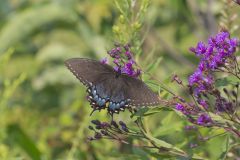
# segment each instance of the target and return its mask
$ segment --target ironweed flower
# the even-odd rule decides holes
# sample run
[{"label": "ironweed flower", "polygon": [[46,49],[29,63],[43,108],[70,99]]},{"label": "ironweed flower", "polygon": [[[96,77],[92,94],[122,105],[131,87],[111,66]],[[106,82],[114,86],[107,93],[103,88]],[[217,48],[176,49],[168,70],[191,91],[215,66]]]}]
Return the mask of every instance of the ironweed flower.
[{"label": "ironweed flower", "polygon": [[122,121],[119,121],[119,125],[120,125],[123,131],[128,132],[129,132],[129,131],[126,124]]},{"label": "ironweed flower", "polygon": [[[236,38],[230,38],[230,34],[226,31],[222,31],[215,36],[214,37],[210,37],[207,43],[199,42],[195,48],[190,48],[191,52],[195,53],[196,56],[200,58],[200,61],[197,68],[193,74],[189,76],[188,83],[189,93],[193,99],[194,103],[190,103],[185,100],[184,102],[179,98],[177,98],[177,102],[175,105],[175,109],[183,113],[188,119],[192,124],[209,127],[213,126],[218,127],[222,126],[218,124],[229,125],[227,121],[231,121],[234,123],[238,123],[240,119],[237,112],[238,102],[238,85],[235,85],[233,90],[229,91],[225,88],[220,90],[216,84],[216,75],[214,74],[216,71],[220,73],[227,73],[235,77],[240,81],[240,71],[235,53],[237,49],[240,45],[240,41]],[[240,134],[237,130],[236,132],[235,127],[224,128],[225,130],[233,133],[239,137]],[[213,118],[220,116],[227,122],[216,120]],[[175,78],[173,80],[178,82],[178,84],[182,84]],[[225,97],[221,94],[225,93]]]},{"label": "ironweed flower", "polygon": [[208,102],[207,101],[203,99],[199,99],[198,101],[198,105],[199,104],[205,109],[209,108],[208,107]]},{"label": "ironweed flower", "polygon": [[197,124],[202,125],[207,125],[211,123],[212,121],[212,119],[206,114],[202,114],[198,117],[197,122]]},{"label": "ironweed flower", "polygon": [[103,64],[107,64],[108,62],[106,57],[102,59],[99,61]]},{"label": "ironweed flower", "polygon": [[225,98],[221,97],[218,97],[216,100],[215,104],[215,108],[217,112],[224,112],[233,113],[234,111],[233,105],[232,102],[228,102]]},{"label": "ironweed flower", "polygon": [[214,71],[220,68],[221,67],[226,67],[226,63],[227,63],[234,59],[233,53],[234,54],[236,50],[236,47],[240,46],[239,45],[239,40],[236,38],[230,38],[230,34],[226,31],[223,31],[219,33],[214,37],[209,38],[208,43],[209,44],[204,44],[203,42],[199,42],[196,47],[197,48],[190,48],[190,51],[194,52],[199,58],[200,56],[200,62],[195,72],[190,76],[188,80],[189,82],[189,86],[193,88],[193,93],[194,91],[195,96],[197,96],[202,93],[213,88],[213,84],[214,80],[212,73]]},{"label": "ironweed flower", "polygon": [[185,109],[183,105],[179,103],[177,103],[175,107],[176,110],[183,112],[185,111]]},{"label": "ironweed flower", "polygon": [[115,48],[111,49],[108,53],[113,59],[113,63],[116,65],[113,67],[115,71],[126,74],[132,77],[136,77],[140,76],[141,72],[141,71],[137,66],[137,65],[133,58],[133,53],[131,52],[131,48],[129,44],[124,45],[116,44],[115,43]]}]

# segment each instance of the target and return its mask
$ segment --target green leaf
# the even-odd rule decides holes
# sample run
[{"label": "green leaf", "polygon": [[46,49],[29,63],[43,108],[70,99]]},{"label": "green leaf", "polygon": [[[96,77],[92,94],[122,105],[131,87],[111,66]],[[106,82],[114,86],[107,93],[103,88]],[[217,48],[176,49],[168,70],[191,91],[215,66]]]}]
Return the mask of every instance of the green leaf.
[{"label": "green leaf", "polygon": [[148,73],[156,70],[156,69],[159,65],[162,60],[162,57],[159,57],[155,62],[148,65],[146,71]]},{"label": "green leaf", "polygon": [[150,109],[146,107],[147,108],[143,108],[139,109],[136,113],[135,112],[133,116],[141,117],[142,116]]},{"label": "green leaf", "polygon": [[41,154],[37,147],[36,147],[34,143],[27,134],[25,134],[23,130],[16,124],[12,124],[7,127],[7,131],[10,139],[14,140],[14,143],[18,144],[32,159],[36,160],[40,160],[41,158]]},{"label": "green leaf", "polygon": [[230,85],[234,85],[239,83],[239,80],[234,77],[230,76],[228,77],[221,78],[216,80],[215,85],[217,87],[222,87]]},{"label": "green leaf", "polygon": [[[176,121],[176,117],[175,119],[176,114],[173,113],[175,112],[167,112],[163,114],[167,115],[161,120],[161,123],[163,127],[159,127],[154,130],[153,135],[154,137],[168,135],[174,135],[173,133],[177,132],[178,131],[182,131],[183,123],[183,121]],[[172,125],[167,125],[170,124]]]},{"label": "green leaf", "polygon": [[150,149],[152,150],[144,149],[145,151],[146,152],[153,157],[157,158],[158,159],[162,158],[163,159],[171,159],[177,157],[174,155],[170,155],[169,153],[165,152],[159,152],[158,150]]},{"label": "green leaf", "polygon": [[230,137],[228,134],[225,139],[223,144],[222,145],[222,151],[223,151],[219,158],[220,159],[224,160],[225,159],[226,159],[227,154],[230,148],[230,143],[229,139],[230,141]]},{"label": "green leaf", "polygon": [[137,111],[133,116],[140,117],[144,117],[159,113],[159,112],[166,111],[172,111],[172,109],[168,107],[166,107],[162,106],[164,107],[149,108],[142,108]]},{"label": "green leaf", "polygon": [[141,158],[139,159],[144,160],[149,160],[149,157],[145,150],[144,150],[141,148],[133,148],[133,152],[135,155],[139,155]]},{"label": "green leaf", "polygon": [[18,41],[19,42],[30,35],[32,33],[38,29],[41,29],[44,25],[56,23],[56,22],[75,23],[77,22],[77,16],[71,9],[64,7],[66,6],[62,7],[59,5],[54,4],[50,5],[46,5],[38,8],[34,7],[23,12],[15,14],[12,18],[2,29],[0,35],[0,55],[10,47],[15,45]]},{"label": "green leaf", "polygon": [[156,146],[160,148],[162,147],[168,149],[177,151],[184,154],[186,153],[182,150],[178,148],[173,146],[173,145],[162,140],[156,138],[147,133],[142,129],[141,128],[142,133],[151,141],[151,143],[155,144]]},{"label": "green leaf", "polygon": [[[172,155],[179,156],[186,158],[190,158],[188,154],[181,149],[177,147],[176,147],[169,143],[163,140],[158,139],[154,137],[147,133],[141,128],[141,132],[145,135],[145,138],[146,136],[148,140],[149,139],[152,144],[155,144],[153,145],[159,148],[160,148],[164,149],[162,150],[163,152],[167,151],[168,153]],[[203,159],[203,158],[195,154],[192,156],[190,157],[193,159]]]},{"label": "green leaf", "polygon": [[223,124],[227,123],[231,125],[233,125],[235,124],[231,121],[227,119],[225,119],[221,116],[216,114],[214,114],[210,112],[208,114],[210,115],[213,120],[219,122],[217,123],[222,123]]},{"label": "green leaf", "polygon": [[141,159],[141,156],[136,154],[131,154],[116,152],[110,152],[108,155],[108,156],[116,158],[127,159],[125,160],[130,159]]}]

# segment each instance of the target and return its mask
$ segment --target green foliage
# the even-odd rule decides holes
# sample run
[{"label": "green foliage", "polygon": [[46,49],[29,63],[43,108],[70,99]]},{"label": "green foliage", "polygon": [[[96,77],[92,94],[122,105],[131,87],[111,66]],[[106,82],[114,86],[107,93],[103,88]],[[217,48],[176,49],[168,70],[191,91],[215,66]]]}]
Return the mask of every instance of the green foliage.
[{"label": "green foliage", "polygon": [[[213,26],[219,21],[227,27],[235,26],[232,33],[240,37],[237,27],[239,19],[229,22],[225,20],[237,13],[239,6],[231,5],[231,10],[226,10],[225,2],[217,1],[212,4],[213,10],[207,11],[208,2],[177,0],[166,1],[162,0],[123,0],[119,1],[97,0],[88,1],[62,0],[53,1],[49,0],[24,0],[18,1],[14,0],[0,1],[0,61],[0,159],[6,160],[11,159],[67,159],[71,160],[80,159],[99,160],[114,159],[223,159],[239,157],[239,148],[232,142],[239,140],[226,135],[217,136],[206,142],[199,142],[196,137],[200,135],[205,135],[211,130],[199,128],[198,134],[184,130],[184,126],[189,124],[182,117],[180,113],[173,112],[171,108],[161,106],[157,108],[141,108],[132,118],[127,111],[113,118],[126,121],[129,125],[134,127],[133,121],[141,118],[146,130],[141,130],[147,138],[143,141],[130,136],[131,145],[121,144],[117,142],[103,140],[92,142],[87,142],[87,137],[91,134],[87,127],[92,119],[99,119],[103,121],[110,121],[110,117],[106,116],[106,112],[96,112],[90,117],[91,108],[85,98],[85,88],[79,82],[64,66],[64,60],[74,57],[87,57],[95,59],[106,57],[106,52],[112,45],[114,41],[122,43],[131,43],[138,64],[144,71],[142,78],[153,90],[159,92],[160,97],[165,98],[172,97],[165,89],[184,94],[185,92],[171,83],[172,74],[176,73],[181,77],[187,77],[194,69],[197,59],[187,51],[189,47],[195,45],[196,41],[200,40],[204,41],[205,35],[209,35],[208,26]],[[235,84],[237,80],[227,77],[218,81],[217,85],[223,87],[229,84]],[[138,147],[150,143],[157,146],[161,150]],[[213,16],[214,20],[209,23],[206,19],[206,13]],[[223,134],[223,129],[210,132],[214,135]],[[196,143],[200,146],[196,148],[188,147],[192,143]]]},{"label": "green foliage", "polygon": [[15,146],[15,144],[18,144],[32,159],[36,160],[40,160],[41,159],[41,155],[40,152],[32,141],[23,131],[17,124],[10,124],[7,129],[7,132],[10,139],[13,140]]}]

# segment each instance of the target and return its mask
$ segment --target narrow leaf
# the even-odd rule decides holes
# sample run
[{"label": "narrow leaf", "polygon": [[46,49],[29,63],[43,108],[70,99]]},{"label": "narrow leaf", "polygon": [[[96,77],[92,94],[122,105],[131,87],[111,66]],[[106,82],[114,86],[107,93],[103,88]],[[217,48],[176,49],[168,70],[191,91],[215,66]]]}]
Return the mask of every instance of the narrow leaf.
[{"label": "narrow leaf", "polygon": [[32,159],[36,160],[40,160],[41,158],[41,154],[37,147],[36,147],[34,143],[27,134],[25,134],[23,130],[16,124],[12,124],[8,126],[7,130],[10,139],[14,140],[14,143],[18,144]]}]

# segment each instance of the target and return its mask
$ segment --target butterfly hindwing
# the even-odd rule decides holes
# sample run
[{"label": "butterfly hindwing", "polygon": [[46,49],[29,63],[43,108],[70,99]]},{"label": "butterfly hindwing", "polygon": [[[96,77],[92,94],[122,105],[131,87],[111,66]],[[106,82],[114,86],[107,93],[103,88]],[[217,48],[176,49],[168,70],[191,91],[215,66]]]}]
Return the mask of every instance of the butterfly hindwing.
[{"label": "butterfly hindwing", "polygon": [[155,106],[160,104],[160,101],[158,95],[153,92],[144,82],[136,78],[130,77],[126,75],[122,75],[123,80],[125,83],[127,87],[124,88],[127,88],[126,94],[126,98],[130,99],[130,103],[129,104],[136,107],[147,106]]}]

